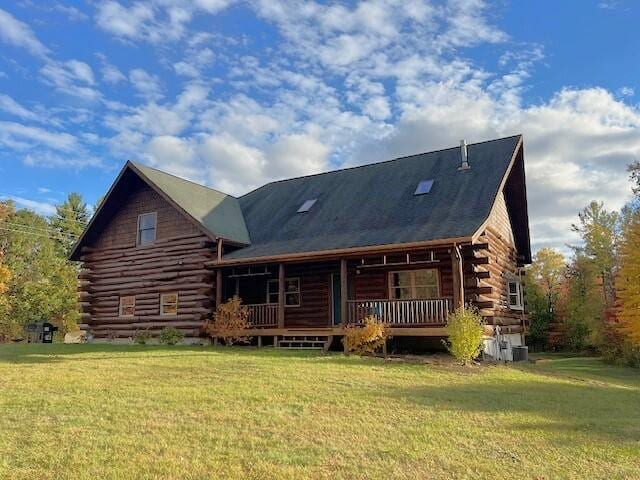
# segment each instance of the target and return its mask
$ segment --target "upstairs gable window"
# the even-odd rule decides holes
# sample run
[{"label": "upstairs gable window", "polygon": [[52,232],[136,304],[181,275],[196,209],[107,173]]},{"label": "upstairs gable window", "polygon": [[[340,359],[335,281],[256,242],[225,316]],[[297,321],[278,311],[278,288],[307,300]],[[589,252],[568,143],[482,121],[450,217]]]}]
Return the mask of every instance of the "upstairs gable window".
[{"label": "upstairs gable window", "polygon": [[137,244],[142,246],[154,243],[156,239],[157,216],[156,212],[142,214],[138,216],[138,227]]}]

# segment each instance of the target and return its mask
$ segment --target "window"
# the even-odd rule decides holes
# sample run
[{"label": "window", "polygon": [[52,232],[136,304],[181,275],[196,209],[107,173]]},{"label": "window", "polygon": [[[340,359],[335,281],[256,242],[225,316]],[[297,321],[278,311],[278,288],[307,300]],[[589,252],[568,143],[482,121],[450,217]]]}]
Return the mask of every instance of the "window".
[{"label": "window", "polygon": [[121,297],[120,296],[119,313],[120,316],[134,316],[135,312],[135,296],[125,296]]},{"label": "window", "polygon": [[518,281],[508,281],[508,287],[509,307],[514,310],[523,310],[522,292],[521,283]]},{"label": "window", "polygon": [[[295,307],[300,306],[300,278],[286,278],[284,287],[285,295],[285,306],[290,307]],[[274,279],[267,282],[267,303],[278,303],[278,280]]]},{"label": "window", "polygon": [[297,213],[301,213],[308,212],[313,206],[316,203],[317,199],[309,199],[304,202],[298,210]]},{"label": "window", "polygon": [[391,299],[423,299],[438,298],[440,294],[438,269],[422,269],[420,270],[408,270],[404,271],[390,272],[390,278],[389,282]]},{"label": "window", "polygon": [[429,193],[433,185],[434,181],[433,179],[428,179],[430,180],[424,180],[420,181],[414,193],[414,195],[418,195],[427,194]]},{"label": "window", "polygon": [[147,245],[155,242],[156,238],[156,233],[157,215],[155,211],[151,213],[142,214],[138,216],[138,234],[137,241],[138,245]]},{"label": "window", "polygon": [[178,309],[178,294],[176,293],[161,294],[160,311],[160,315],[177,315]]}]

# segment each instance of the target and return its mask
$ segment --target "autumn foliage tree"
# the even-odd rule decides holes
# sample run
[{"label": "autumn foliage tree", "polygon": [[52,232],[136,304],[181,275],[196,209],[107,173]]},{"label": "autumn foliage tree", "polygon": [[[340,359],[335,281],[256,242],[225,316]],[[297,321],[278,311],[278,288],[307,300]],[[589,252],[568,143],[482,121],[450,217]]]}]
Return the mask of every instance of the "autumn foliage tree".
[{"label": "autumn foliage tree", "polygon": [[565,280],[567,267],[563,254],[551,248],[543,248],[535,256],[531,265],[527,271],[527,278],[531,280],[526,282],[526,294],[530,323],[528,339],[528,343],[540,348],[546,348],[548,345],[550,325],[556,320],[556,311],[561,291],[561,287]]},{"label": "autumn foliage tree", "polygon": [[617,279],[618,311],[618,319],[622,326],[622,331],[634,347],[640,347],[640,212],[636,212],[626,229],[624,241],[621,250],[621,264]]}]

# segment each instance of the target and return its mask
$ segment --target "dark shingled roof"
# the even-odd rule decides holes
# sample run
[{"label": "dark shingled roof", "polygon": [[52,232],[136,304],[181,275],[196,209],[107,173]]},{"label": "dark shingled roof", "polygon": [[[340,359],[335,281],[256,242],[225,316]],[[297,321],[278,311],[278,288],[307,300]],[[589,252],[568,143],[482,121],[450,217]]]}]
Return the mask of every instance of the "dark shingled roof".
[{"label": "dark shingled roof", "polygon": [[[465,237],[471,237],[489,216],[503,179],[520,141],[521,135],[468,145],[468,153],[471,170],[458,171],[461,161],[460,147],[420,154],[388,161],[314,175],[269,183],[239,198],[240,205],[251,240],[251,245],[226,254],[224,260],[236,260],[307,252]],[[429,178],[434,180],[431,192],[423,195],[413,195],[418,183]],[[296,213],[302,204],[309,199],[318,199],[308,212]]]}]

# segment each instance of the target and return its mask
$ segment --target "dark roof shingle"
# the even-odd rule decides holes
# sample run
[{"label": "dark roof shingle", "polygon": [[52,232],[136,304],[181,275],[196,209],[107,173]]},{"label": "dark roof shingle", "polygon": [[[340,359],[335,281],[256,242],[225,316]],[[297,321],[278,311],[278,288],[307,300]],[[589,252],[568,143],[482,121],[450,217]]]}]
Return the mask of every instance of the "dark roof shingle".
[{"label": "dark roof shingle", "polygon": [[[521,138],[515,136],[468,145],[470,170],[458,171],[461,160],[460,147],[420,154],[388,161],[314,175],[269,183],[239,198],[240,205],[251,239],[251,245],[225,255],[225,260],[230,260],[378,245],[405,243],[472,236],[488,217],[503,179]],[[434,179],[431,191],[423,195],[413,195],[420,180]],[[304,202],[311,199],[318,199],[309,212],[296,213]]]}]

